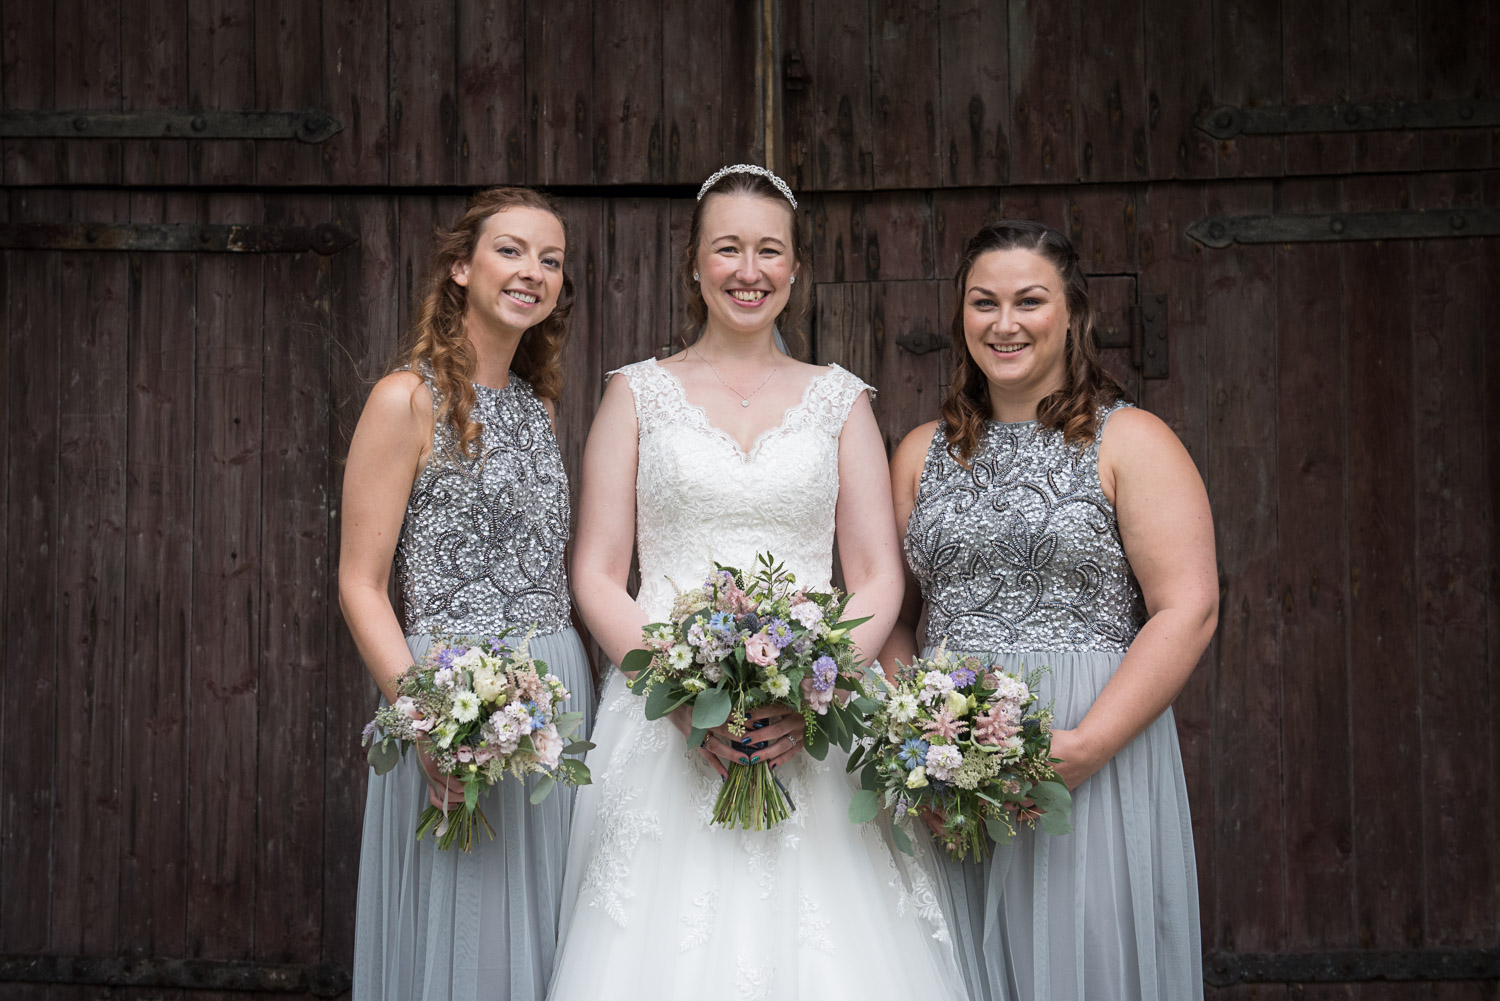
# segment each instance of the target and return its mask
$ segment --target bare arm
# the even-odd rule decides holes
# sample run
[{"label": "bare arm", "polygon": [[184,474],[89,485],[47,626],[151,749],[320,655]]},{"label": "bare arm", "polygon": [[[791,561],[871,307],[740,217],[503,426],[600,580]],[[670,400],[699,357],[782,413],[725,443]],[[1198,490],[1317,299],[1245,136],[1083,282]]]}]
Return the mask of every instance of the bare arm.
[{"label": "bare arm", "polygon": [[430,447],[433,422],[431,398],[418,376],[406,371],[387,376],[374,387],[359,420],[351,445],[343,484],[341,544],[338,572],[340,605],[362,659],[388,701],[396,699],[394,681],[413,661],[388,594],[390,571],[412,485]]},{"label": "bare arm", "polygon": [[[929,422],[918,427],[909,433],[898,448],[891,464],[891,483],[899,554],[904,551],[905,533],[915,502],[928,449],[939,422]],[[922,595],[917,582],[902,559],[905,587],[903,597],[894,625],[878,657],[887,677],[893,677],[897,663],[910,664],[921,651],[917,631],[922,611]]]},{"label": "bare arm", "polygon": [[1148,618],[1121,664],[1076,729],[1054,731],[1053,755],[1065,761],[1057,770],[1071,789],[1090,776],[1163,713],[1184,686],[1218,623],[1218,597],[1212,517],[1204,485],[1190,457],[1171,430],[1155,416],[1128,408],[1112,416],[1100,449],[1100,481],[1116,507],[1124,549],[1144,593]]},{"label": "bare arm", "polygon": [[896,537],[889,472],[882,440],[867,394],[861,393],[853,404],[841,434],[839,446],[839,490],[835,520],[841,567],[846,587],[853,596],[846,613],[849,618],[873,617],[852,632],[854,642],[864,660],[872,659],[884,645],[894,623],[904,589],[902,568]]}]

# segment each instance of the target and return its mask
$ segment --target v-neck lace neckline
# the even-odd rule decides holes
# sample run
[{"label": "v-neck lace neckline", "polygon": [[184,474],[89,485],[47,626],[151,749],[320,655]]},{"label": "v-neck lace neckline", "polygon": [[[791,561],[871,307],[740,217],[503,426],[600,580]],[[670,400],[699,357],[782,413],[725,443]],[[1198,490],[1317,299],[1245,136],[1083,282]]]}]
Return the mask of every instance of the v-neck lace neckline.
[{"label": "v-neck lace neckline", "polygon": [[696,414],[702,429],[730,445],[742,461],[748,462],[754,459],[764,442],[777,433],[786,429],[792,417],[799,411],[807,407],[813,390],[820,381],[836,374],[841,369],[835,364],[830,364],[826,371],[816,374],[808,381],[798,402],[787,408],[778,422],[758,434],[747,451],[737,438],[713,423],[704,407],[689,400],[685,386],[677,375],[655,359],[649,359],[655,368],[670,380],[685,411]]}]

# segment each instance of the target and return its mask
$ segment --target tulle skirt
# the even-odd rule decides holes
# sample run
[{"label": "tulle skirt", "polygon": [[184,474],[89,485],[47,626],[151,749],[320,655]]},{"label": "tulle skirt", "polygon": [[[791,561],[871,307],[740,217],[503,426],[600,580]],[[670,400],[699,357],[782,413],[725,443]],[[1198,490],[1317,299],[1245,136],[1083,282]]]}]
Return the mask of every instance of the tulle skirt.
[{"label": "tulle skirt", "polygon": [[[1197,880],[1185,780],[1172,714],[1170,709],[1074,792],[1073,833],[1054,837],[1024,828],[985,862],[960,864],[943,857],[943,870],[952,904],[955,939],[972,997],[977,1001],[1183,1001],[1203,998]],[[1041,704],[1053,703],[1056,728],[1072,728],[1081,720],[1122,660],[1122,654],[1045,652],[1008,653],[999,658],[1007,669],[1048,667],[1039,685]]]},{"label": "tulle skirt", "polygon": [[596,784],[580,790],[572,834],[558,962],[549,996],[554,1001],[719,1001],[823,1001],[838,998],[907,998],[940,1001],[964,996],[932,870],[898,863],[874,825],[855,826],[847,819],[853,784],[835,747],[823,763],[801,754],[777,770],[796,809],[789,820],[766,832],[730,830],[709,823],[721,780],[667,720],[646,721],[642,698],[628,691],[620,674],[612,670],[604,691],[588,761]]},{"label": "tulle skirt", "polygon": [[[481,833],[470,852],[437,850],[433,835],[416,842],[417,817],[428,804],[427,787],[415,754],[409,753],[392,772],[369,778],[359,872],[353,991],[353,1001],[536,1001],[543,996],[554,959],[563,876],[574,792],[560,784],[544,802],[534,806],[527,801],[534,777],[524,783],[508,777],[483,797],[480,804],[496,833],[492,841]],[[592,717],[593,685],[587,658],[576,631],[570,627],[554,634],[532,637],[529,651],[563,681],[572,695],[564,709],[585,712],[585,724]],[[407,637],[414,660],[420,661],[430,646],[430,637]]]}]

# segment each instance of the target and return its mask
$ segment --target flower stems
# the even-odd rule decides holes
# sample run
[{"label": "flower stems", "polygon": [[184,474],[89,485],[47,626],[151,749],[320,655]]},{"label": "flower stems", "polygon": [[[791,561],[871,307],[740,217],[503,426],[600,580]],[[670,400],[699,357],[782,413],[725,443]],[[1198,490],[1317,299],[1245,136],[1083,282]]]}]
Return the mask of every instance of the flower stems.
[{"label": "flower stems", "polygon": [[788,818],[793,808],[783,788],[767,764],[762,762],[749,765],[731,763],[715,804],[713,822],[731,828],[738,827],[756,831],[768,829]]}]

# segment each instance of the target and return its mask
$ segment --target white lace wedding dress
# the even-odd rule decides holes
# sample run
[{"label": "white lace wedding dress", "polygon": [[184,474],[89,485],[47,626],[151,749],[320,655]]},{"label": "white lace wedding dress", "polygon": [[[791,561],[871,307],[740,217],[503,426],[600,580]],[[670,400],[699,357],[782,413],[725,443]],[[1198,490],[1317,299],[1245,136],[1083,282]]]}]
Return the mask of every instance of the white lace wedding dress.
[{"label": "white lace wedding dress", "polygon": [[[802,753],[778,771],[796,808],[790,820],[767,832],[749,832],[710,826],[720,779],[667,720],[648,721],[617,670],[609,669],[588,759],[595,783],[578,790],[566,870],[558,957],[549,994],[552,1001],[754,999],[910,998],[925,1001],[963,997],[929,867],[898,863],[874,825],[854,826],[846,815],[853,786],[836,747],[822,763]],[[801,400],[746,453],[686,398],[679,380],[650,359],[619,370],[633,391],[639,430],[637,541],[642,580],[637,602],[655,622],[667,617],[677,585],[695,587],[710,570],[710,560],[750,568],[757,552],[770,551],[811,588],[828,586],[831,575],[839,434],[853,401],[870,387],[837,366],[814,378]]]}]

